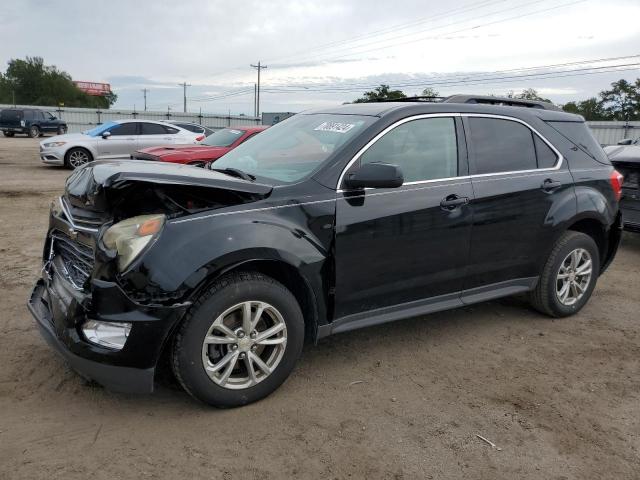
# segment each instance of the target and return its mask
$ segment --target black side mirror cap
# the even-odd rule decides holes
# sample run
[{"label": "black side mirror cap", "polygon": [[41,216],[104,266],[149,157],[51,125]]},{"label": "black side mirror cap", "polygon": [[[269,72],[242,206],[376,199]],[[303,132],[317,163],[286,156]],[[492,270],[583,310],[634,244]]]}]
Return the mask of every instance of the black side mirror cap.
[{"label": "black side mirror cap", "polygon": [[356,171],[345,176],[345,185],[349,188],[359,189],[364,188],[396,188],[402,186],[404,179],[403,174],[399,166],[380,162],[368,163],[363,165]]},{"label": "black side mirror cap", "polygon": [[623,139],[616,144],[621,145],[631,145],[633,142],[633,140],[631,139]]}]

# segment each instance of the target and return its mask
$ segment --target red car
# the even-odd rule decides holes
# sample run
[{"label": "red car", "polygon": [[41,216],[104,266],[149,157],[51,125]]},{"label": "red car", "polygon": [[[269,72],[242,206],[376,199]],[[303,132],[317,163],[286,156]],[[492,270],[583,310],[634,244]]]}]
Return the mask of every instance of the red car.
[{"label": "red car", "polygon": [[267,126],[248,126],[246,127],[230,127],[215,132],[207,137],[198,144],[172,145],[167,145],[147,148],[136,151],[131,155],[132,159],[168,162],[202,166],[219,158],[245,141],[269,127]]}]

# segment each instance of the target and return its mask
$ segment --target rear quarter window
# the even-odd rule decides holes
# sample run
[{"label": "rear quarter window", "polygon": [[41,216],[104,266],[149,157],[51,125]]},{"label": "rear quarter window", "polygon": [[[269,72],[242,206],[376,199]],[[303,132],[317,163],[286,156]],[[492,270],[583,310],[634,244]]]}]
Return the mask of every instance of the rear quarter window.
[{"label": "rear quarter window", "polygon": [[564,137],[589,156],[600,163],[607,165],[611,164],[607,156],[587,125],[583,122],[569,122],[547,121],[546,123],[556,130]]}]

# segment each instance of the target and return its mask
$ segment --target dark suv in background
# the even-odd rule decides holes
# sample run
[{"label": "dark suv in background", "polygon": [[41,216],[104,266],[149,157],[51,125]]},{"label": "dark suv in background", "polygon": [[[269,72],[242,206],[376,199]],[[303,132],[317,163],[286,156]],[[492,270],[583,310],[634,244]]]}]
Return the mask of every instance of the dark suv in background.
[{"label": "dark suv in background", "polygon": [[455,96],[438,103],[412,102],[353,104],[298,114],[274,126],[228,153],[206,169],[144,161],[96,161],[77,170],[68,179],[64,195],[53,205],[44,250],[44,267],[28,304],[44,336],[78,371],[112,389],[133,392],[152,392],[157,363],[165,355],[183,388],[198,399],[216,406],[237,406],[257,400],[274,391],[294,369],[305,339],[312,342],[336,333],[520,293],[528,294],[534,308],[554,318],[578,313],[591,296],[597,280],[613,259],[621,238],[620,196],[622,180],[580,117],[562,112],[550,104],[494,98]]},{"label": "dark suv in background", "polygon": [[43,110],[30,108],[15,108],[0,110],[0,128],[5,136],[12,137],[17,133],[26,134],[33,139],[46,133],[55,133],[59,135],[67,133],[67,125],[64,121],[60,120],[51,113]]}]

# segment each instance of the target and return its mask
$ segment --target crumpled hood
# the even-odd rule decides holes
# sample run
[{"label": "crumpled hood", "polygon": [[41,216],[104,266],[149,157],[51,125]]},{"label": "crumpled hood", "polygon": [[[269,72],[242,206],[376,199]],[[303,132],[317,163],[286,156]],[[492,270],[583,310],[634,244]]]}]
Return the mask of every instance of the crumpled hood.
[{"label": "crumpled hood", "polygon": [[147,148],[139,150],[139,152],[163,159],[173,157],[186,160],[213,160],[218,158],[227,153],[231,149],[227,147],[216,147],[204,145],[167,145]]},{"label": "crumpled hood", "polygon": [[90,163],[83,167],[78,169],[67,179],[65,195],[69,203],[80,208],[88,208],[99,211],[108,211],[106,191],[126,188],[137,182],[164,185],[172,185],[200,187],[229,191],[264,198],[272,192],[272,186],[247,181],[207,169],[177,164],[127,160],[125,161],[100,161]]}]

